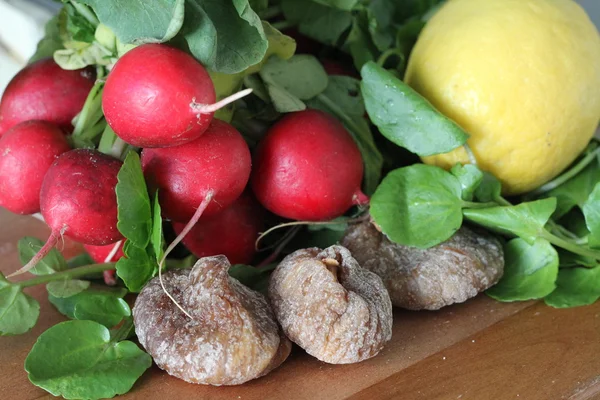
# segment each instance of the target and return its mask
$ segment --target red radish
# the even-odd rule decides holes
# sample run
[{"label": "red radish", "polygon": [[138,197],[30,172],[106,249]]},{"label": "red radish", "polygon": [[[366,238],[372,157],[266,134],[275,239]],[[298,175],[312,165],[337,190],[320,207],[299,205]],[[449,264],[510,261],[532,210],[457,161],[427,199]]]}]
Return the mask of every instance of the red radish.
[{"label": "red radish", "polygon": [[70,147],[63,130],[54,124],[43,121],[27,121],[14,126],[5,133],[0,139],[0,205],[17,214],[32,214],[40,211],[40,192],[44,177],[49,168],[59,155],[70,150]]},{"label": "red radish", "polygon": [[321,62],[325,70],[328,75],[338,75],[351,77],[356,79],[360,79],[359,73],[351,67],[345,65],[336,61],[329,59],[321,59]]},{"label": "red radish", "polygon": [[[184,245],[198,258],[224,254],[232,264],[249,264],[256,254],[255,243],[263,226],[263,219],[264,213],[262,208],[250,194],[244,193],[231,206],[217,214],[199,221],[183,239]],[[181,233],[186,224],[180,223],[173,223],[173,227],[177,235]]]},{"label": "red radish", "polygon": [[7,86],[0,103],[0,135],[18,123],[29,120],[43,120],[55,123],[67,131],[72,131],[71,121],[81,110],[90,91],[94,85],[95,75],[92,69],[88,68],[80,70],[64,70],[51,59],[44,59],[27,66],[16,75]]},{"label": "red radish", "polygon": [[188,54],[180,50],[161,44],[145,44],[127,52],[115,65],[108,77],[104,88],[102,105],[107,122],[119,137],[129,144],[139,147],[167,147],[181,145],[198,138],[205,132],[212,120],[214,112],[233,101],[250,93],[252,90],[246,90],[214,104],[216,99],[215,90],[212,80],[204,67]]},{"label": "red radish", "polygon": [[159,189],[159,200],[165,217],[178,222],[188,222],[211,190],[214,194],[213,200],[206,208],[205,215],[213,215],[232,204],[242,193],[248,181],[251,167],[251,156],[247,145],[240,133],[229,124],[215,119],[201,137],[189,143],[176,147],[149,149],[143,149],[141,157],[142,167],[149,186],[153,189]]},{"label": "red radish", "polygon": [[297,28],[289,28],[282,31],[285,35],[292,37],[296,43],[296,54],[309,54],[316,55],[323,49],[323,45],[320,43],[300,33]]},{"label": "red radish", "polygon": [[306,110],[286,115],[271,128],[256,150],[251,184],[256,197],[267,209],[280,216],[296,220],[317,221],[329,220],[343,215],[351,206],[368,202],[368,198],[360,189],[363,173],[363,164],[359,149],[342,124],[327,113],[316,110]]},{"label": "red radish", "polygon": [[123,238],[117,228],[117,202],[115,190],[117,182],[117,175],[122,164],[121,161],[94,150],[76,149],[62,154],[52,165],[45,176],[40,193],[41,213],[52,232],[50,237],[44,246],[29,263],[13,275],[25,272],[34,266],[39,260],[45,256],[63,234],[83,244],[100,245],[105,245],[116,242]]}]

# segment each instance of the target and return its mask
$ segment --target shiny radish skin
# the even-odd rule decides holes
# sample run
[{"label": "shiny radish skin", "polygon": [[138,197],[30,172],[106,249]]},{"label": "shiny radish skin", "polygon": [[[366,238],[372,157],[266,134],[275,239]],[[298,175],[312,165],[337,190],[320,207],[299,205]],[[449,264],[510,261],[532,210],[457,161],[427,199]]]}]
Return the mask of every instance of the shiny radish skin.
[{"label": "shiny radish skin", "polygon": [[270,211],[282,217],[296,220],[315,221],[325,221],[341,216],[353,205],[367,203],[368,199],[360,190],[363,174],[363,163],[359,149],[342,124],[327,113],[316,110],[307,110],[288,114],[273,125],[259,145],[254,155],[254,165],[251,181],[253,191],[260,203]]},{"label": "shiny radish skin", "polygon": [[113,249],[116,244],[111,244],[102,246],[86,245],[83,246],[85,250],[90,256],[94,261],[95,263],[116,262],[121,258],[124,257],[123,248],[124,241],[122,241],[119,246],[118,250],[110,260],[107,260],[107,258],[113,250]]},{"label": "shiny radish skin", "polygon": [[141,156],[142,167],[148,184],[151,190],[159,189],[159,199],[164,216],[176,222],[188,222],[210,191],[214,191],[214,196],[204,213],[204,217],[215,214],[229,206],[242,194],[250,176],[251,164],[251,157],[249,149],[241,134],[232,126],[215,118],[201,137],[189,143],[176,147],[143,149]]},{"label": "shiny radish skin", "polygon": [[103,93],[102,105],[107,122],[119,137],[131,145],[145,148],[178,146],[196,139],[204,133],[213,119],[213,113],[197,113],[192,104],[214,104],[216,97],[213,83],[204,67],[188,54],[180,50],[161,44],[145,44],[131,50],[119,59],[108,76]]},{"label": "shiny radish skin", "polygon": [[71,149],[63,130],[53,123],[42,121],[28,121],[17,124],[10,129],[0,138],[0,205],[12,212],[18,214],[33,214],[40,211],[40,192],[45,175],[55,160],[62,154]]},{"label": "shiny radish skin", "polygon": [[78,149],[65,153],[58,158],[49,169],[43,182],[40,195],[41,213],[47,223],[53,232],[62,232],[67,236],[81,243],[99,246],[114,243],[123,238],[117,228],[117,200],[115,190],[117,178],[122,162],[114,158],[94,150]]},{"label": "shiny radish skin", "polygon": [[[255,242],[264,226],[264,210],[250,193],[243,193],[234,203],[224,210],[213,216],[200,220],[184,238],[183,243],[193,254],[199,258],[218,255],[225,255],[232,264],[250,264],[256,254]],[[176,222],[172,224],[176,233],[180,234],[186,224]]]},{"label": "shiny radish skin", "polygon": [[69,133],[73,128],[71,121],[82,109],[86,99],[94,84],[95,78],[95,73],[93,69],[89,68],[78,70],[64,70],[51,59],[43,59],[27,66],[18,73],[10,82],[6,88],[0,102],[0,135],[18,123],[30,120],[42,120],[54,123]]}]

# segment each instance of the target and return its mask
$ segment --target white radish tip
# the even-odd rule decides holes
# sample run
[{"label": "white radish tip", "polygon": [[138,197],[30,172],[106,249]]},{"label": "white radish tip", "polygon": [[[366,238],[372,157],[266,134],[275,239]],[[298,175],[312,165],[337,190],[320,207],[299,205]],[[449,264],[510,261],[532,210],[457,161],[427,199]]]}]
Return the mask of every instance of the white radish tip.
[{"label": "white radish tip", "polygon": [[195,99],[189,104],[193,112],[199,114],[204,114],[213,113],[226,106],[252,93],[253,89],[248,88],[223,99],[213,104],[206,104],[196,103]]}]

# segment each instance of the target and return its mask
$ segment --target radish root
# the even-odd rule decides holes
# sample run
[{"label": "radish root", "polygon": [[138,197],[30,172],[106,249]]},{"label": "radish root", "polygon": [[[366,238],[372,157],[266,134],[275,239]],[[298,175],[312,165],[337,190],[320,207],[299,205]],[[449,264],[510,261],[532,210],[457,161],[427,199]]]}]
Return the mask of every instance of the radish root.
[{"label": "radish root", "polygon": [[223,99],[213,104],[204,104],[196,103],[194,98],[190,105],[191,109],[195,112],[199,114],[204,114],[213,113],[234,102],[252,93],[253,89],[246,89],[241,91]]},{"label": "radish root", "polygon": [[18,270],[11,274],[6,277],[9,278],[20,275],[30,270],[36,266],[49,252],[57,243],[58,241],[63,235],[67,228],[66,224],[61,230],[57,231],[56,230],[52,231],[50,236],[47,241],[44,245],[32,259],[24,266]]}]

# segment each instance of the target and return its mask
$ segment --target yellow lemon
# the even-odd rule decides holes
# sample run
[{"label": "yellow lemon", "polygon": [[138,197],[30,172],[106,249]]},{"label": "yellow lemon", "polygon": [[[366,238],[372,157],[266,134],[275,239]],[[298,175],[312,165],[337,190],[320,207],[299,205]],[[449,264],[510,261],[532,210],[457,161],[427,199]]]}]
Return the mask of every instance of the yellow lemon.
[{"label": "yellow lemon", "polygon": [[[505,194],[517,194],[529,191],[552,179],[570,164],[584,148],[593,135],[600,119],[600,38],[597,30],[581,7],[571,0],[449,0],[429,21],[421,34],[411,55],[405,78],[406,82],[425,97],[443,113],[454,120],[470,134],[468,142],[480,167],[496,175],[503,182]],[[424,162],[449,168],[458,162],[467,163],[469,159],[463,147],[449,153],[424,158]]]}]

